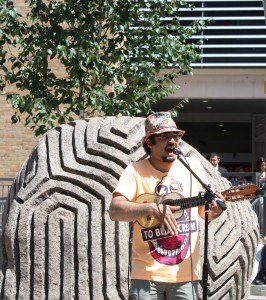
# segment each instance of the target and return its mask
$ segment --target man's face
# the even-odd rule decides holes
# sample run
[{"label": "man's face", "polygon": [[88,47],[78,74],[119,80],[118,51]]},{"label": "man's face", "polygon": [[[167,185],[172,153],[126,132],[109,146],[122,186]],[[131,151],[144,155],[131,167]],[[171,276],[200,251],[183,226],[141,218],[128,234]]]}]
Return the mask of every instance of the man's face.
[{"label": "man's face", "polygon": [[165,162],[172,162],[176,159],[176,155],[172,151],[179,146],[179,143],[182,136],[177,132],[164,132],[166,133],[156,134],[154,136],[154,144],[151,143],[151,141],[147,141],[149,146],[151,150],[150,156],[154,159],[159,160]]},{"label": "man's face", "polygon": [[266,162],[262,162],[261,167],[261,172],[265,172],[266,170]]},{"label": "man's face", "polygon": [[214,157],[211,157],[209,161],[210,161],[211,164],[215,167],[219,164],[220,160],[217,156],[212,156]]}]

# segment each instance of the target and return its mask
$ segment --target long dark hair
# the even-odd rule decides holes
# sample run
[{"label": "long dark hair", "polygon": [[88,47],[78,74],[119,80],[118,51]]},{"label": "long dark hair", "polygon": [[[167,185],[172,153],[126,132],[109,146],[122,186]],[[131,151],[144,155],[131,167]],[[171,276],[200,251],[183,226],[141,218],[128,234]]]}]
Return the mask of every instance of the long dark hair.
[{"label": "long dark hair", "polygon": [[258,158],[256,162],[255,168],[255,172],[261,172],[261,166],[263,162],[266,162],[266,159],[265,158],[261,156],[261,157]]},{"label": "long dark hair", "polygon": [[[150,154],[150,149],[146,143],[146,141],[143,145],[145,151],[149,156]],[[155,137],[155,135],[151,135],[148,139],[151,140],[151,141],[153,145],[156,144]]]}]

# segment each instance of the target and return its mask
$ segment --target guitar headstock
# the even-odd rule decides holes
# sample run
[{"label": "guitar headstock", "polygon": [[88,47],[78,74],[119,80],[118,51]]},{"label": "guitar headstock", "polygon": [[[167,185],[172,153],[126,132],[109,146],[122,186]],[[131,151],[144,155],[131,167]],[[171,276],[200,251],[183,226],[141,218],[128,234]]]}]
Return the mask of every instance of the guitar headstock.
[{"label": "guitar headstock", "polygon": [[249,184],[245,185],[239,186],[229,188],[221,193],[224,197],[226,201],[230,201],[232,202],[244,200],[251,200],[257,197],[259,193],[259,189],[260,190],[258,186],[254,184]]}]

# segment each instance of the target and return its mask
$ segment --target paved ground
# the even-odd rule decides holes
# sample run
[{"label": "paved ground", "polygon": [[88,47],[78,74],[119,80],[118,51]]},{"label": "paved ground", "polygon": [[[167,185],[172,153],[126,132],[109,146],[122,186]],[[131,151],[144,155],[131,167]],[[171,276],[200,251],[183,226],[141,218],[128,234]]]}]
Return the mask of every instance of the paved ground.
[{"label": "paved ground", "polygon": [[262,299],[266,300],[266,285],[251,285],[250,294],[249,298],[247,299],[249,300],[253,300]]}]

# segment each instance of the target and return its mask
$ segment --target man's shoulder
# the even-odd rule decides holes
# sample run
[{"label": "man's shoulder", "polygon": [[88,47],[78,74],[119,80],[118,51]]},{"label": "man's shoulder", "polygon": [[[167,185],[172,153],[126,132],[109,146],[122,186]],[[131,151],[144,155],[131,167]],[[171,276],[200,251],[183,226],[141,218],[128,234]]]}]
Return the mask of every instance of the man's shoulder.
[{"label": "man's shoulder", "polygon": [[204,170],[203,164],[201,162],[198,158],[192,157],[187,157],[185,158],[186,164],[187,164],[195,171],[199,171]]},{"label": "man's shoulder", "polygon": [[149,160],[147,159],[142,159],[135,162],[132,162],[128,167],[132,168],[136,170],[143,168],[149,168],[150,166]]},{"label": "man's shoulder", "polygon": [[137,161],[131,163],[131,165],[135,166],[139,166],[149,164],[149,159],[147,158],[145,159],[141,159]]},{"label": "man's shoulder", "polygon": [[197,158],[193,157],[186,157],[186,159],[190,164],[201,165],[202,165],[201,161]]},{"label": "man's shoulder", "polygon": [[223,172],[227,172],[229,171],[225,168],[220,166],[218,166],[218,171],[222,173]]}]

